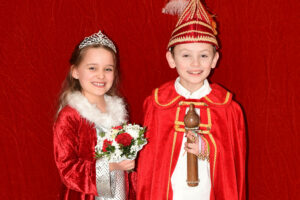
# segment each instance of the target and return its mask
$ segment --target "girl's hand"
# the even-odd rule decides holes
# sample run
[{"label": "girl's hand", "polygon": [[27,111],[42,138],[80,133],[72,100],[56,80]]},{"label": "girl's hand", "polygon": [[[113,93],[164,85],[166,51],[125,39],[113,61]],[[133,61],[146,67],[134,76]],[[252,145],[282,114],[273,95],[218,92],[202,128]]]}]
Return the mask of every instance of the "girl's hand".
[{"label": "girl's hand", "polygon": [[135,160],[126,160],[116,163],[117,162],[112,163],[109,163],[109,169],[110,171],[117,170],[122,170],[127,171],[135,168]]},{"label": "girl's hand", "polygon": [[185,150],[186,151],[193,154],[197,156],[199,155],[199,137],[195,135],[192,131],[188,131],[186,135],[188,139],[189,138],[191,141],[195,141],[192,143],[187,143],[186,141],[185,146],[184,148]]}]

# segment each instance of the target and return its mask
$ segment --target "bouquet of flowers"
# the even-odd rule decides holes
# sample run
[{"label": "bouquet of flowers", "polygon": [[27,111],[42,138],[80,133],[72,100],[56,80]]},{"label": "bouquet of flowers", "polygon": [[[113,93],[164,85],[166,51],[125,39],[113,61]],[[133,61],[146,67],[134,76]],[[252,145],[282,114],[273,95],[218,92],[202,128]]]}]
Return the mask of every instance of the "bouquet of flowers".
[{"label": "bouquet of flowers", "polygon": [[146,138],[144,137],[145,129],[147,128],[134,124],[126,124],[111,128],[108,132],[101,132],[97,130],[97,144],[95,147],[95,154],[96,158],[102,158],[106,159],[111,162],[119,162],[128,159],[135,159],[138,151],[142,149],[147,142]]}]

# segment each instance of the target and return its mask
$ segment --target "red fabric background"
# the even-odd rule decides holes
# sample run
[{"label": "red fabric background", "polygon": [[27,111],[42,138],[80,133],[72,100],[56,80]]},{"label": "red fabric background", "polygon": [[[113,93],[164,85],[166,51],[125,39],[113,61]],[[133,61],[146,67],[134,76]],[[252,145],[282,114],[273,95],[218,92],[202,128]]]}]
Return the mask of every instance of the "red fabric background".
[{"label": "red fabric background", "polygon": [[[63,0],[18,0],[10,0],[0,2],[0,62],[1,66],[0,81],[1,108],[0,115],[1,124],[0,129],[0,199],[49,200],[55,199],[60,187],[60,182],[53,158],[52,137],[52,127],[55,111],[55,103],[62,82],[68,70],[68,60],[75,45],[84,37],[102,29],[115,41],[119,49],[122,78],[121,89],[128,102],[132,121],[142,123],[142,102],[152,89],[169,80],[176,78],[176,72],[168,67],[165,57],[165,50],[171,31],[175,25],[176,17],[160,14],[165,0]],[[211,78],[212,81],[222,84],[236,94],[236,98],[242,105],[246,114],[248,129],[248,195],[250,200],[281,199],[296,199],[300,197],[298,189],[300,185],[299,162],[299,105],[297,101],[299,97],[298,81],[299,75],[299,0],[241,0],[237,1],[219,0],[206,0],[207,5],[217,14],[219,37],[221,41],[221,59]]]}]

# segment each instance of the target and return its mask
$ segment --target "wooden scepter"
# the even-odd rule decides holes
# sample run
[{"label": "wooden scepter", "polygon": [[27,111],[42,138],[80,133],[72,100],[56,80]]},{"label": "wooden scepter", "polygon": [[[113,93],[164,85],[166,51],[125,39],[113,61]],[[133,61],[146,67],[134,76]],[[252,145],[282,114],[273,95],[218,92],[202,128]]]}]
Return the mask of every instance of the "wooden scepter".
[{"label": "wooden scepter", "polygon": [[[193,187],[194,187],[198,186],[199,182],[198,173],[198,160],[197,156],[191,153],[187,153],[187,182],[188,186]],[[190,104],[189,110],[185,116],[184,119],[185,128],[186,132],[189,130],[196,131],[198,130],[199,122],[200,124],[200,119],[194,108],[194,104]],[[189,143],[193,143],[196,141],[193,141],[188,138],[187,137],[187,142]]]}]

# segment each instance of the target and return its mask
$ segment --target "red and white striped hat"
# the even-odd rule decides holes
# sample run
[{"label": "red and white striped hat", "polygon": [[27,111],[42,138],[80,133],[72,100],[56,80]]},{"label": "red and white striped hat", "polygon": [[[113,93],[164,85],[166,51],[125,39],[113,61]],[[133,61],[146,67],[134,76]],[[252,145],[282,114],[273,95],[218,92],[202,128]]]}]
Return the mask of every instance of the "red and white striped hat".
[{"label": "red and white striped hat", "polygon": [[213,19],[212,15],[205,9],[200,0],[170,0],[163,10],[163,13],[172,14],[179,14],[180,17],[173,32],[172,33],[171,38],[168,45],[168,49],[176,45],[186,43],[196,43],[198,42],[211,44],[217,48],[219,47],[216,37],[217,33],[216,28],[216,23]]}]

